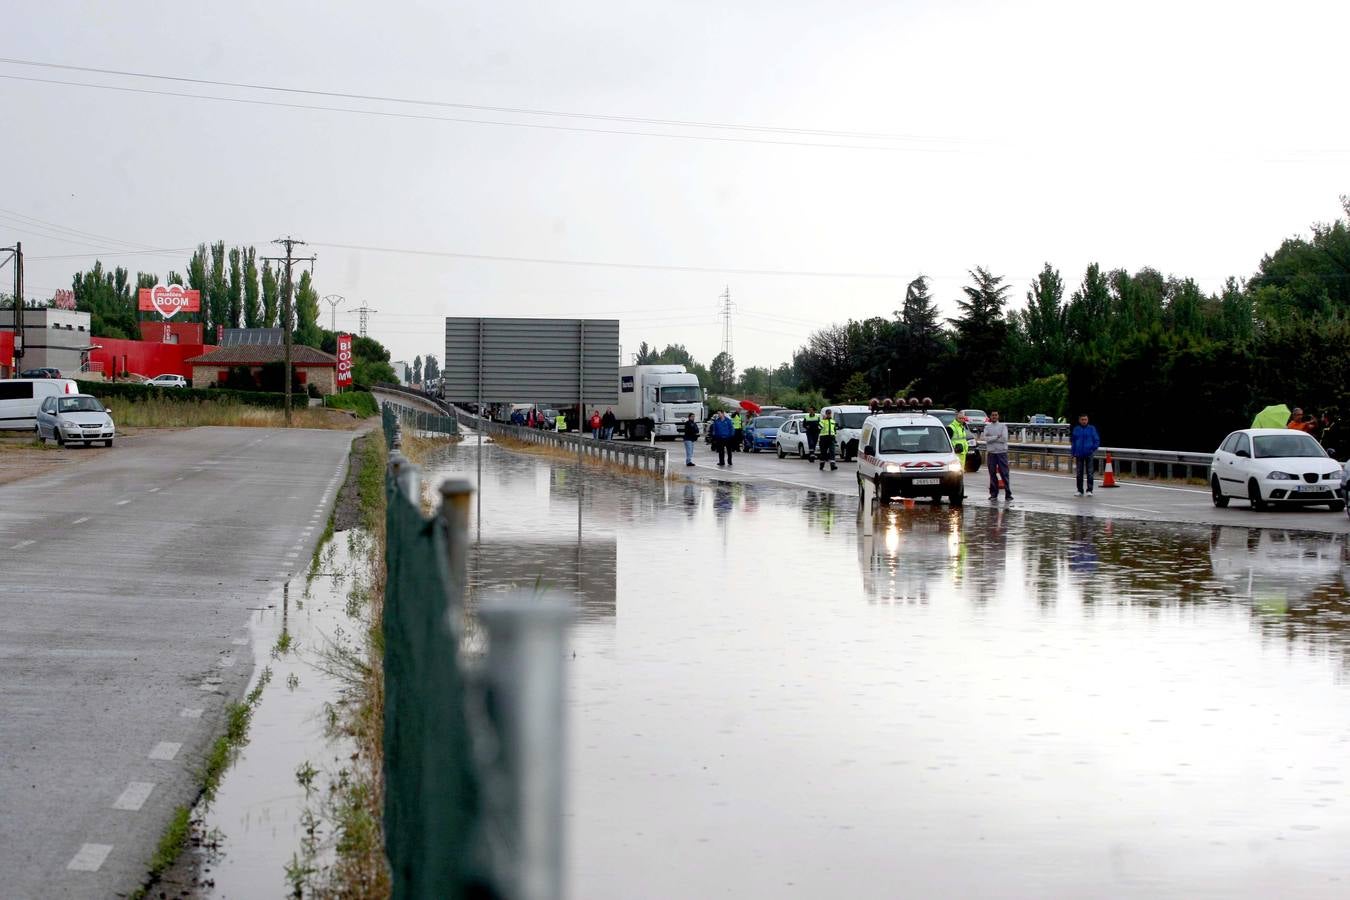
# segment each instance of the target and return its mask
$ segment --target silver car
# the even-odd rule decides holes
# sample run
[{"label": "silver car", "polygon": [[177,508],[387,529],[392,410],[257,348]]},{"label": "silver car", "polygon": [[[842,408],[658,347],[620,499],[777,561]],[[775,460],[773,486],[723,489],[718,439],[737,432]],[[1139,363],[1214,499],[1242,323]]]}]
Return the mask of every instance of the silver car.
[{"label": "silver car", "polygon": [[82,443],[87,447],[98,441],[102,441],[106,447],[112,447],[115,436],[115,424],[110,413],[96,397],[83,394],[50,396],[41,403],[36,416],[36,429],[39,440],[45,441],[50,438],[63,447],[70,443]]}]

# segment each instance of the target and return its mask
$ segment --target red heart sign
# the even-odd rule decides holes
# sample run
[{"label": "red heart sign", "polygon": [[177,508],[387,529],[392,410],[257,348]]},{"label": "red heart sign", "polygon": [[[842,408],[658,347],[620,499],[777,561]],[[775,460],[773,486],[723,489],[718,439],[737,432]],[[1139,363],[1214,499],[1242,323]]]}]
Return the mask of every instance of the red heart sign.
[{"label": "red heart sign", "polygon": [[200,291],[187,289],[179,285],[158,285],[152,288],[140,288],[139,293],[139,309],[143,311],[156,311],[166,320],[171,318],[179,312],[198,312],[200,308]]}]

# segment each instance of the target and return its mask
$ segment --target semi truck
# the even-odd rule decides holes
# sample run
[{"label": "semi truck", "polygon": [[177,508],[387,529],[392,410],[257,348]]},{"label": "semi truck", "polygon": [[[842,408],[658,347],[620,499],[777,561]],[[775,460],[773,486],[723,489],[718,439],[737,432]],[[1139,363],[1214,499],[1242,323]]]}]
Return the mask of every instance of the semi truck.
[{"label": "semi truck", "polygon": [[639,365],[620,367],[618,371],[620,380],[618,403],[615,412],[619,429],[628,439],[645,440],[654,435],[661,438],[679,438],[684,420],[692,413],[700,423],[706,418],[705,391],[699,383],[697,375],[688,372],[682,364],[665,365]]}]

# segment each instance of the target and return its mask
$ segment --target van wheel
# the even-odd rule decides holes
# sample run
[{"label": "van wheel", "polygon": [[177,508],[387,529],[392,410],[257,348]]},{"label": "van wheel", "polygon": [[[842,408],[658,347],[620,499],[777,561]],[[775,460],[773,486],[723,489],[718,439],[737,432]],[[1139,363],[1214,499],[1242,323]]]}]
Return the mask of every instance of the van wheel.
[{"label": "van wheel", "polygon": [[948,494],[951,507],[960,507],[963,505],[964,497],[964,491],[961,487]]},{"label": "van wheel", "polygon": [[1226,508],[1229,504],[1229,498],[1222,493],[1221,487],[1217,476],[1211,478],[1211,490],[1213,503],[1216,508]]},{"label": "van wheel", "polygon": [[1267,503],[1262,498],[1257,483],[1253,478],[1248,485],[1248,497],[1253,510],[1261,511],[1267,508]]}]

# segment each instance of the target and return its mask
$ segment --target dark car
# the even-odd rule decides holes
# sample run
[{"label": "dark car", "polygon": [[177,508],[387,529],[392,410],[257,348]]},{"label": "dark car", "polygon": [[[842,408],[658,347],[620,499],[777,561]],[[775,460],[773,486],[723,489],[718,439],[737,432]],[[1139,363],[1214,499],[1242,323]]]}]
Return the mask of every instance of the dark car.
[{"label": "dark car", "polygon": [[42,379],[51,378],[61,378],[63,377],[59,369],[54,367],[42,367],[22,371],[20,377],[25,379],[34,378]]}]

